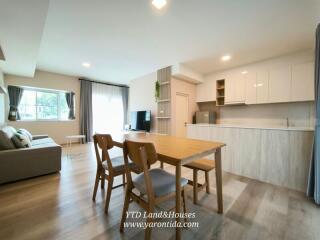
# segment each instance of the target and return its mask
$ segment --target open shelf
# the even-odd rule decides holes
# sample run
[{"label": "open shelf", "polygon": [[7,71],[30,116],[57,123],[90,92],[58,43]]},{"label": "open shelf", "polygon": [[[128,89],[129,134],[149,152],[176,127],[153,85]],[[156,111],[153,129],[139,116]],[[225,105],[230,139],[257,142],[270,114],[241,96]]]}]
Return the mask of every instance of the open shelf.
[{"label": "open shelf", "polygon": [[163,85],[167,85],[171,83],[168,81],[164,82],[160,82],[160,86]]},{"label": "open shelf", "polygon": [[162,99],[157,101],[159,102],[157,103],[165,102],[169,102],[171,100],[169,99]]},{"label": "open shelf", "polygon": [[216,85],[216,106],[224,106],[225,104],[225,80],[223,79],[221,80],[217,80]]},{"label": "open shelf", "polygon": [[155,118],[160,119],[170,119],[170,117],[169,116],[159,117],[161,116]]}]

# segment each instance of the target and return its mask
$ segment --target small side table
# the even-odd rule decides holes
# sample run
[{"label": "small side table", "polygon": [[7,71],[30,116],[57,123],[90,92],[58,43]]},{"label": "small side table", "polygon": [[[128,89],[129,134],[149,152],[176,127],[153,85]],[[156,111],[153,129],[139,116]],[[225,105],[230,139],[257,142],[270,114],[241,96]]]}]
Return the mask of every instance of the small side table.
[{"label": "small side table", "polygon": [[66,136],[67,142],[67,156],[69,159],[70,153],[70,152],[72,145],[72,141],[78,139],[79,139],[81,143],[81,139],[85,139],[85,135],[69,135],[71,136]]}]

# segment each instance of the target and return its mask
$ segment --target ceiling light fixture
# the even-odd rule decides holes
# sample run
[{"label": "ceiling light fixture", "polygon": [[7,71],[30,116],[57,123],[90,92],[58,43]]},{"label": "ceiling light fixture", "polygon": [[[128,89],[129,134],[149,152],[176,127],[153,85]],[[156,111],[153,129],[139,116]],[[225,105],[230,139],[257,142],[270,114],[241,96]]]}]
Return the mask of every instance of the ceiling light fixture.
[{"label": "ceiling light fixture", "polygon": [[160,10],[161,9],[167,4],[167,1],[165,0],[153,0],[152,3],[154,6],[155,7]]},{"label": "ceiling light fixture", "polygon": [[244,74],[247,74],[249,72],[245,70],[240,73]]},{"label": "ceiling light fixture", "polygon": [[83,62],[82,65],[82,66],[86,68],[90,68],[91,66],[91,64],[87,62]]},{"label": "ceiling light fixture", "polygon": [[231,56],[229,55],[225,55],[221,57],[222,62],[223,61],[227,61],[231,59]]}]

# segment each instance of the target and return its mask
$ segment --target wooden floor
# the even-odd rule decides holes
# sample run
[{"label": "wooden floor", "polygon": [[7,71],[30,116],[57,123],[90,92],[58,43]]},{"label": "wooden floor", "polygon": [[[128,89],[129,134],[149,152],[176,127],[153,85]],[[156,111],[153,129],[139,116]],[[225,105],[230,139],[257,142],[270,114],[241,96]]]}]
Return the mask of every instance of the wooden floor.
[{"label": "wooden floor", "polygon": [[[126,228],[124,234],[119,234],[119,224],[123,201],[123,188],[115,189],[111,198],[109,215],[104,215],[104,192],[99,189],[96,202],[91,201],[96,165],[92,144],[72,146],[70,158],[64,154],[62,162],[62,171],[58,174],[49,175],[0,186],[0,239],[139,239],[143,239],[144,230],[137,228]],[[305,198],[304,194],[253,180],[225,173],[223,177],[225,214],[220,216],[216,212],[216,200],[214,178],[213,172],[210,177],[212,192],[209,196],[203,192],[199,196],[199,206],[192,205],[192,191],[188,192],[187,204],[188,210],[196,212],[196,219],[199,223],[199,228],[183,229],[182,239],[305,239],[320,239],[320,208]],[[174,229],[154,229],[152,235],[154,239],[175,239]],[[183,168],[183,176],[192,179],[191,170]],[[132,203],[129,210],[140,210],[138,206]],[[172,167],[166,166],[169,171],[173,171]],[[204,180],[202,174],[200,180]]]}]

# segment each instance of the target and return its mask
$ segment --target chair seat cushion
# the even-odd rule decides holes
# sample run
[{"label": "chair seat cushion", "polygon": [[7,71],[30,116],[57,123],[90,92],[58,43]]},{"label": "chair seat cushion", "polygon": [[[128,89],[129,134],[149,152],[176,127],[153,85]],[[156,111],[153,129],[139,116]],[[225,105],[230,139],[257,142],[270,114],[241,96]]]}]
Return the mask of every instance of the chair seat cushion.
[{"label": "chair seat cushion", "polygon": [[215,162],[214,160],[206,159],[200,159],[198,160],[192,161],[192,162],[185,165],[184,166],[192,169],[196,169],[204,171],[210,171],[215,168]]},{"label": "chair seat cushion", "polygon": [[[176,191],[176,184],[175,186],[176,179],[175,175],[173,175],[161,169],[158,168],[149,170],[149,175],[151,179],[152,184],[154,193],[156,197],[158,197],[163,196]],[[147,192],[145,182],[144,173],[140,173],[140,174],[136,176],[133,180],[134,185],[141,193],[146,194]],[[188,182],[188,180],[184,178],[181,178],[181,187],[185,186]]]},{"label": "chair seat cushion", "polygon": [[[124,171],[124,160],[123,156],[119,156],[117,157],[111,158],[112,166],[114,171]],[[104,169],[108,170],[108,166],[107,161],[103,161],[102,165]],[[129,158],[129,165],[131,168],[135,168],[136,166]]]}]

